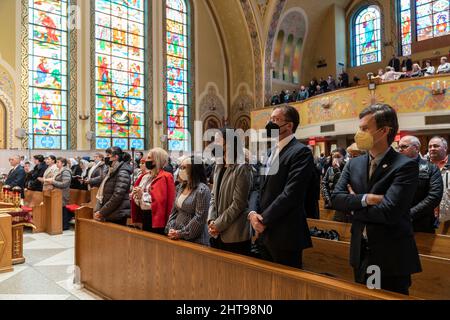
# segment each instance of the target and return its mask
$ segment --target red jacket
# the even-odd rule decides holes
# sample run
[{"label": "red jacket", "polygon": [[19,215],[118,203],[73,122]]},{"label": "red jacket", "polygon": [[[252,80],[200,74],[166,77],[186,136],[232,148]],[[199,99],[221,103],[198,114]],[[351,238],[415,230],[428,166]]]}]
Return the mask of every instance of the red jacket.
[{"label": "red jacket", "polygon": [[[161,170],[157,177],[153,179],[150,188],[150,193],[152,201],[151,205],[152,209],[152,228],[164,228],[166,225],[171,212],[173,208],[176,195],[174,179],[171,173]],[[131,214],[133,223],[142,223],[142,210],[131,199]],[[134,186],[138,186],[144,175],[141,175],[136,182]]]}]

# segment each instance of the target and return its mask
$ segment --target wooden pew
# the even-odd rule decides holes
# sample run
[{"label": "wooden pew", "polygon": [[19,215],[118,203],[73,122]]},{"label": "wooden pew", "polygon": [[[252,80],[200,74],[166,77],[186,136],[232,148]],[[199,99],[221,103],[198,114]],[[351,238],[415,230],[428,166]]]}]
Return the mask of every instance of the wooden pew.
[{"label": "wooden pew", "polygon": [[[419,253],[426,255],[433,256],[450,259],[450,236],[435,234],[419,233],[415,233],[415,238]],[[308,224],[310,228],[315,227],[322,230],[336,230],[340,236],[339,241],[350,242],[351,236],[351,224],[332,221],[308,219]]]},{"label": "wooden pew", "polygon": [[[305,270],[328,275],[341,279],[349,281],[354,281],[353,270],[349,263],[350,243],[343,241],[335,241],[317,238],[313,238],[313,248],[304,251],[303,261]],[[420,256],[423,272],[413,275],[413,284],[410,290],[410,295],[420,298],[427,299],[450,300],[450,259],[429,256],[421,254]]]},{"label": "wooden pew", "polygon": [[46,228],[45,223],[44,198],[42,192],[35,191],[25,190],[24,205],[28,207],[32,208],[33,222],[36,228],[33,229],[33,233],[38,233],[45,232]]},{"label": "wooden pew", "polygon": [[62,224],[62,191],[57,189],[53,189],[55,190],[43,191],[44,205],[44,214],[45,228],[44,232],[48,233],[50,235],[57,235],[63,233]]},{"label": "wooden pew", "polygon": [[86,190],[70,189],[70,193],[69,204],[74,204],[81,205],[90,201],[90,192]]},{"label": "wooden pew", "polygon": [[12,262],[12,249],[13,245],[12,236],[12,217],[7,214],[0,214],[0,273],[8,272],[13,271]]},{"label": "wooden pew", "polygon": [[86,201],[86,203],[82,203],[82,206],[88,207],[94,209],[96,205],[97,200],[96,197],[98,192],[98,188],[92,188],[89,192],[89,201]]},{"label": "wooden pew", "polygon": [[256,259],[233,254],[182,241],[171,241],[166,237],[117,225],[79,218],[76,223],[76,264],[80,269],[81,281],[87,289],[105,298],[142,300],[147,299],[207,300],[214,299],[224,300],[319,299],[349,300],[358,299],[410,299],[405,296],[383,291],[370,290],[363,286],[279,265]]}]

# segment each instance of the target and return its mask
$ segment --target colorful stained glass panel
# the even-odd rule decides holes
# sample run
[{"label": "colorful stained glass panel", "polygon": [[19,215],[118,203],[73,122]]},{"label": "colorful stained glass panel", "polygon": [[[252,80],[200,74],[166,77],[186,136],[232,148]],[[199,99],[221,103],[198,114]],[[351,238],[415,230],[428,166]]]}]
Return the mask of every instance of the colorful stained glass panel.
[{"label": "colorful stained glass panel", "polygon": [[369,6],[358,13],[354,21],[354,55],[355,65],[357,66],[365,64],[377,62],[381,60],[381,25],[380,12],[378,6]]},{"label": "colorful stained glass panel", "polygon": [[145,71],[144,67],[145,55],[145,33],[144,0],[103,0],[95,2],[95,6],[96,64],[96,147],[102,149],[112,146],[118,146],[124,149],[134,147],[138,150],[143,150],[145,146]]}]

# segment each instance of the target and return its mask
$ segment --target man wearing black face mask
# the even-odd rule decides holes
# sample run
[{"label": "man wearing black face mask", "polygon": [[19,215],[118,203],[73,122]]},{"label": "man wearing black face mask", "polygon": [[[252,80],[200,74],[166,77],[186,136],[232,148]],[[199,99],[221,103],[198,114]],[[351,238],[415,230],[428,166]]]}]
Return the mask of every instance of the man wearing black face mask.
[{"label": "man wearing black face mask", "polygon": [[291,106],[286,105],[275,108],[266,129],[279,131],[279,141],[272,150],[266,165],[266,170],[261,176],[261,184],[259,194],[259,201],[254,201],[255,204],[250,204],[252,211],[247,215],[253,228],[259,236],[259,241],[262,245],[260,251],[263,259],[298,268],[302,268],[302,250],[312,246],[309,230],[307,225],[305,207],[308,189],[311,182],[314,165],[313,157],[309,148],[296,140],[294,135],[300,122],[298,111]]}]

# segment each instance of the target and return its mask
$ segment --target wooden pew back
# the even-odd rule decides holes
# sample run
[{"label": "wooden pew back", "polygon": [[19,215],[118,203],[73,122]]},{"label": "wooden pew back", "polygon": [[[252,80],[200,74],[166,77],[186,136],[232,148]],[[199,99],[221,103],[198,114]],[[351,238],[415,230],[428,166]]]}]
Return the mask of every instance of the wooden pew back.
[{"label": "wooden pew back", "polygon": [[44,206],[45,226],[45,230],[48,234],[53,235],[62,234],[63,230],[62,229],[62,191],[57,189],[52,189],[54,190],[44,191]]},{"label": "wooden pew back", "polygon": [[192,299],[207,300],[211,299],[230,300],[252,299],[257,300],[286,299],[408,299],[408,297],[388,292],[369,290],[363,286],[251,258],[224,252],[182,241],[172,241],[165,237],[128,228],[117,225],[79,218],[76,223],[76,264],[81,270],[81,279],[86,288],[106,298],[117,299],[173,299],[188,300]]},{"label": "wooden pew back", "polygon": [[44,201],[43,192],[33,191],[29,190],[25,190],[24,197],[24,205],[28,207],[32,208],[33,224],[37,228],[33,229],[33,233],[45,232],[46,228],[45,224],[46,222],[44,208]]},{"label": "wooden pew back", "polygon": [[8,214],[0,214],[0,273],[13,271],[12,262],[12,250],[13,246],[12,242],[12,217]]},{"label": "wooden pew back", "polygon": [[[350,281],[354,281],[353,270],[349,263],[350,243],[341,241],[334,241],[325,239],[313,238],[313,248],[304,250],[303,262],[305,270],[329,275],[341,279]],[[425,299],[450,300],[450,259],[429,256],[420,254],[420,256],[423,272],[413,275],[413,285],[410,289],[410,295]]]},{"label": "wooden pew back", "polygon": [[81,206],[82,204],[87,203],[90,201],[90,192],[86,190],[70,189],[70,193],[69,204],[76,204]]}]

